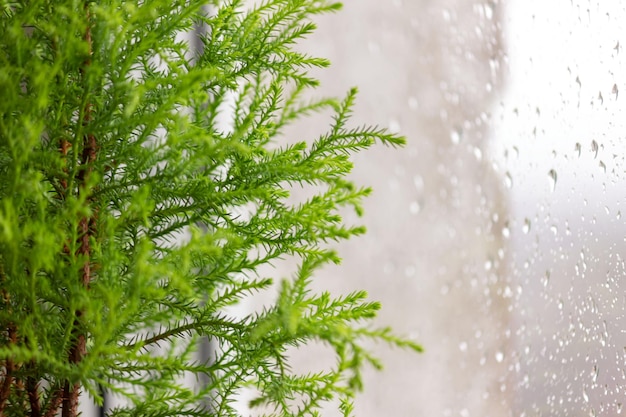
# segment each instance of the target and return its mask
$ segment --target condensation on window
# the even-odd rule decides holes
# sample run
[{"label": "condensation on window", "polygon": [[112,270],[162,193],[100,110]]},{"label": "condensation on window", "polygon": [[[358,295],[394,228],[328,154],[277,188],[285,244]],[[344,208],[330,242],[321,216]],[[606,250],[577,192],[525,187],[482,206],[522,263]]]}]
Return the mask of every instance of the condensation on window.
[{"label": "condensation on window", "polygon": [[613,416],[622,413],[626,384],[626,262],[626,210],[625,119],[622,92],[625,88],[625,37],[626,5],[616,2],[574,0],[550,2],[536,0],[482,1],[448,0],[347,1],[342,13],[319,20],[320,31],[303,47],[334,62],[331,70],[320,74],[325,92],[335,93],[356,84],[361,89],[354,120],[378,123],[407,136],[408,144],[404,150],[380,149],[357,158],[355,178],[376,190],[367,205],[365,221],[370,233],[339,248],[344,260],[342,267],[326,271],[323,282],[341,291],[363,287],[384,304],[380,320],[421,341],[427,351],[418,357],[382,347],[386,372],[368,374],[365,393],[357,400],[357,416]]}]

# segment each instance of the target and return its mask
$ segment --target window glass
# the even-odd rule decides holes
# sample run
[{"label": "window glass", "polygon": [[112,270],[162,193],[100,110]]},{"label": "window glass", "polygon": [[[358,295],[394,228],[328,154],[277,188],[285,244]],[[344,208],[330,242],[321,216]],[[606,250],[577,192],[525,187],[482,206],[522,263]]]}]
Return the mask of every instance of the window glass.
[{"label": "window glass", "polygon": [[341,268],[326,271],[325,282],[341,291],[364,286],[383,303],[382,320],[422,341],[427,351],[418,357],[400,352],[384,352],[386,373],[371,373],[357,410],[357,415],[524,416],[618,415],[621,411],[624,394],[626,347],[625,299],[623,285],[626,230],[622,216],[624,193],[624,119],[621,92],[624,86],[623,25],[626,9],[617,2],[567,1],[552,3],[525,0],[469,2],[464,0],[376,1],[347,2],[343,13],[320,19],[320,31],[303,47],[334,62],[331,70],[320,74],[325,92],[335,93],[356,84],[361,90],[355,116],[356,121],[376,121],[407,136],[408,145],[403,151],[380,149],[358,158],[355,175],[359,181],[375,187],[364,217],[370,234],[340,248],[345,260]]}]

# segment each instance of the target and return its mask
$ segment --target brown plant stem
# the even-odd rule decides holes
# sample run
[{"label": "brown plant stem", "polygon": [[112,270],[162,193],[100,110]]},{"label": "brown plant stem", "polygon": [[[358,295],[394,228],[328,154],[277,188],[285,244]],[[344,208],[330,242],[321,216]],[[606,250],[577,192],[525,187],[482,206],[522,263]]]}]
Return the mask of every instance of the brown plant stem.
[{"label": "brown plant stem", "polygon": [[61,404],[63,399],[63,395],[64,391],[62,387],[58,387],[51,395],[51,399],[48,405],[48,407],[43,417],[55,417]]},{"label": "brown plant stem", "polygon": [[[4,378],[0,387],[0,416],[4,416],[4,411],[6,404],[11,392],[11,388],[13,381],[13,372],[17,369],[12,359],[6,359],[4,366],[5,368],[5,373]],[[8,327],[8,335],[9,343],[13,344],[17,343],[17,330],[14,324],[10,323]]]},{"label": "brown plant stem", "polygon": [[41,417],[41,406],[40,402],[38,384],[37,380],[33,377],[28,377],[26,381],[26,386],[28,398],[29,399],[31,414],[30,412],[31,417]]},{"label": "brown plant stem", "polygon": [[[79,220],[78,231],[79,237],[77,255],[84,259],[81,274],[81,283],[85,288],[89,287],[92,278],[91,259],[92,250],[90,240],[94,231],[94,217],[93,216],[85,216]],[[97,140],[93,134],[88,133],[83,136],[83,151],[81,156],[80,167],[76,177],[80,193],[89,193],[86,183],[89,175],[93,170],[93,165],[97,155]],[[73,327],[74,342],[69,352],[68,359],[69,364],[79,364],[86,354],[86,334],[81,328],[81,319],[84,314],[83,309],[76,310]],[[78,413],[78,402],[80,391],[80,382],[65,381],[62,396],[62,417],[76,417]],[[85,2],[84,7],[87,22],[87,27],[84,38],[89,47],[89,54],[80,71],[82,77],[85,78],[85,71],[91,64],[92,42],[91,36],[90,15],[88,2]],[[92,104],[88,101],[85,105],[81,122],[84,127],[88,127],[92,119]],[[85,90],[90,88],[85,84]],[[90,203],[89,197],[85,200]]]}]

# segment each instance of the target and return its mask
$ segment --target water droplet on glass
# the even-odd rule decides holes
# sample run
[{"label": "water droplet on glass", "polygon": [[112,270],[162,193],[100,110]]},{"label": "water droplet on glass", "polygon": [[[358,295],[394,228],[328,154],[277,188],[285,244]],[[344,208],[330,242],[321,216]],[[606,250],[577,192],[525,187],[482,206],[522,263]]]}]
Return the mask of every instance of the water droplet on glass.
[{"label": "water droplet on glass", "polygon": [[600,101],[601,106],[603,103],[603,97],[601,92],[599,92],[598,97],[598,98]]},{"label": "water droplet on glass", "polygon": [[612,93],[614,96],[617,101],[618,95],[619,93],[618,88],[616,84],[614,84],[612,88]]},{"label": "water droplet on glass", "polygon": [[511,174],[507,171],[505,174],[504,182],[506,187],[510,189],[511,187],[512,189],[513,182]]},{"label": "water droplet on glass", "polygon": [[478,161],[482,160],[482,150],[479,148],[478,147],[474,147],[473,152],[475,157]]},{"label": "water droplet on glass", "polygon": [[489,62],[490,69],[492,74],[494,75],[498,73],[500,66],[500,62],[496,59],[490,59]]},{"label": "water droplet on glass", "polygon": [[583,395],[583,399],[587,404],[589,401],[589,397],[586,391],[586,388],[583,388],[582,397]]},{"label": "water droplet on glass", "polygon": [[550,189],[553,193],[555,191],[557,180],[557,174],[555,170],[553,169],[551,169],[548,173]]},{"label": "water droplet on glass", "polygon": [[594,140],[592,140],[591,145],[591,150],[594,154],[594,158],[596,158],[598,154],[599,148],[598,143]]},{"label": "water droplet on glass", "polygon": [[503,293],[503,297],[506,298],[511,298],[513,296],[513,292],[511,288],[508,286],[506,286]]},{"label": "water droplet on glass", "polygon": [[397,120],[393,119],[392,118],[389,122],[389,124],[388,128],[391,133],[399,133],[401,128],[400,129],[400,124]]},{"label": "water droplet on glass", "polygon": [[459,144],[461,140],[461,133],[459,130],[455,129],[451,131],[450,135],[450,139],[453,144]]},{"label": "water droplet on glass", "polygon": [[551,225],[550,227],[550,231],[555,235],[559,234],[558,233],[558,229],[556,225]]},{"label": "water droplet on glass", "polygon": [[418,202],[414,201],[415,202],[411,202],[409,208],[411,214],[418,214],[421,210],[420,204]]},{"label": "water droplet on glass", "polygon": [[578,85],[580,89],[582,85],[582,84],[580,80],[579,76],[577,76],[575,81]]},{"label": "water droplet on glass", "polygon": [[443,285],[440,289],[440,294],[443,295],[447,295],[449,293],[450,289],[449,285],[445,284],[447,285]]},{"label": "water droplet on glass", "polygon": [[509,238],[510,236],[510,230],[508,222],[503,226],[501,233],[504,238]]},{"label": "water droplet on glass", "polygon": [[449,22],[451,20],[451,16],[450,11],[446,10],[448,9],[443,9],[442,12],[442,14],[444,21]]},{"label": "water droplet on glass", "polygon": [[413,177],[413,182],[415,187],[418,192],[422,192],[424,187],[424,182],[422,176],[418,175],[417,175]]},{"label": "water droplet on glass", "polygon": [[388,262],[384,264],[383,269],[384,274],[388,275],[394,272],[395,270],[395,266],[393,263],[389,262]]},{"label": "water droplet on glass", "polygon": [[549,270],[548,269],[545,273],[544,277],[542,279],[542,283],[544,287],[547,287],[549,283],[551,274]]},{"label": "water droplet on glass", "polygon": [[[490,20],[493,18],[494,10],[493,12],[493,7],[489,4],[484,4],[484,14],[487,19]],[[619,43],[618,44],[619,46]]]},{"label": "water droplet on glass", "polygon": [[466,353],[468,346],[467,342],[464,341],[459,344],[459,350]]},{"label": "water droplet on glass", "polygon": [[493,262],[491,260],[487,260],[484,265],[484,269],[487,271],[491,270],[493,266]]},{"label": "water droplet on glass", "polygon": [[531,222],[528,218],[524,218],[524,223],[522,227],[522,230],[524,234],[528,234],[530,230],[531,226]]},{"label": "water droplet on glass", "polygon": [[581,156],[582,146],[581,144],[577,142],[575,145],[575,150],[578,154],[578,158],[579,157]]},{"label": "water droplet on glass", "polygon": [[604,162],[602,161],[599,162],[599,167],[604,171],[602,172],[606,173],[606,166]]},{"label": "water droplet on glass", "polygon": [[416,269],[414,266],[410,265],[405,268],[405,276],[407,277],[411,277],[415,275]]},{"label": "water droplet on glass", "polygon": [[498,363],[501,363],[504,359],[504,353],[500,351],[499,351],[495,353],[495,358]]}]

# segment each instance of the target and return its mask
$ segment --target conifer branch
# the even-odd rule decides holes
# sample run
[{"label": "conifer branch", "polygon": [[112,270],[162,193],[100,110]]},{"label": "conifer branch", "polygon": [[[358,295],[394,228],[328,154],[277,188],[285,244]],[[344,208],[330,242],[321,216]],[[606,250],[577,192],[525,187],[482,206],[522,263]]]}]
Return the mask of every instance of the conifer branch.
[{"label": "conifer branch", "polygon": [[[307,100],[308,94],[318,83],[308,70],[328,66],[328,61],[298,52],[292,46],[316,28],[310,16],[340,8],[331,0],[264,0],[247,9],[245,0],[214,1],[211,14],[202,13],[202,0],[105,1],[41,0],[35,8],[16,1],[3,12],[0,67],[9,69],[0,81],[4,99],[0,100],[0,324],[3,330],[0,351],[0,414],[18,417],[76,417],[81,389],[98,399],[101,388],[128,397],[130,405],[111,411],[112,415],[180,415],[238,417],[234,401],[242,388],[255,386],[260,396],[250,406],[274,407],[284,417],[318,415],[332,397],[339,400],[344,417],[351,416],[352,399],[361,386],[362,366],[381,364],[362,342],[370,338],[417,351],[419,346],[371,325],[379,304],[367,302],[364,291],[341,297],[312,291],[314,272],[324,264],[340,262],[329,244],[364,233],[364,227],[344,223],[342,216],[345,206],[360,214],[369,189],[358,187],[347,179],[352,167],[351,156],[378,143],[396,146],[404,140],[377,127],[349,127],[356,89],[342,99]],[[294,277],[285,280],[274,304],[246,317],[229,316],[224,310],[239,302],[254,302],[255,293],[272,289],[272,263],[285,257],[302,263]],[[289,348],[304,349],[311,340],[323,343],[336,354],[337,366],[316,374],[299,374],[291,368]],[[287,146],[279,141],[289,124],[312,113],[328,110],[336,114],[324,136],[300,138]],[[207,26],[194,57],[179,36],[200,22]],[[200,339],[216,344],[209,357],[193,364],[191,354]],[[182,374],[193,373],[207,384],[195,391],[180,384]],[[306,197],[296,204],[289,194],[301,187]]]}]

